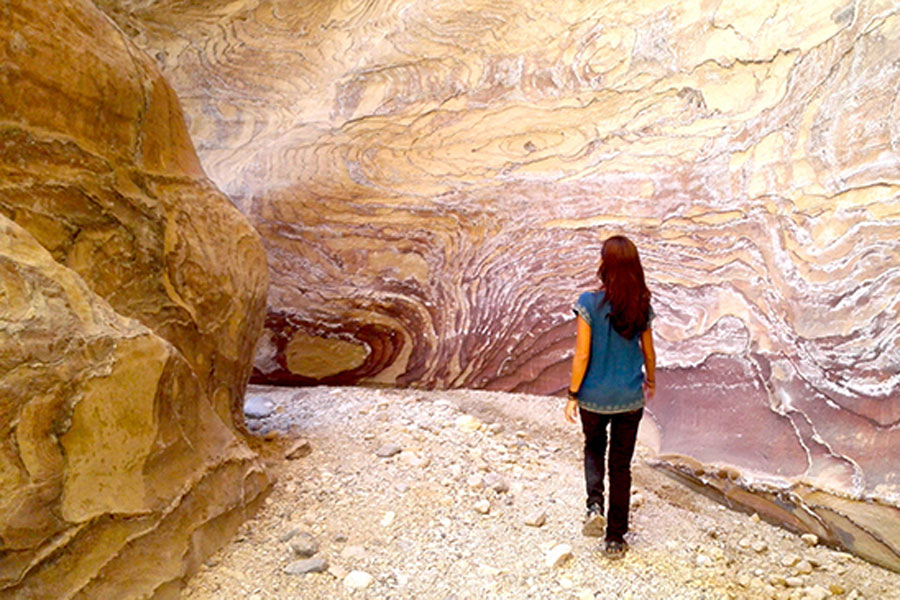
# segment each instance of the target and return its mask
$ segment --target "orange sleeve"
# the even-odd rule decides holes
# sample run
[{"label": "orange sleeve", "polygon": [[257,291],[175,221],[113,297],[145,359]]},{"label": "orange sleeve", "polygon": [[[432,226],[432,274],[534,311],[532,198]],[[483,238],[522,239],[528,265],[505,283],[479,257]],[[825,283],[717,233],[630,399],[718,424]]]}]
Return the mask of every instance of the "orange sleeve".
[{"label": "orange sleeve", "polygon": [[572,365],[571,379],[569,389],[575,391],[579,390],[584,378],[590,356],[591,332],[590,326],[579,314],[576,318],[577,328],[575,350]]}]

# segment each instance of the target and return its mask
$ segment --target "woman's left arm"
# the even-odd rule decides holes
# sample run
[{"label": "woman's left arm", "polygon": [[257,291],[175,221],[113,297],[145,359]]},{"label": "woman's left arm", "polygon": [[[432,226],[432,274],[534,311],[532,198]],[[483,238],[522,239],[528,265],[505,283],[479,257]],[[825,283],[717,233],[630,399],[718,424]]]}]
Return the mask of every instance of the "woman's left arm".
[{"label": "woman's left arm", "polygon": [[565,409],[565,418],[571,423],[576,423],[577,403],[572,393],[579,390],[584,378],[587,368],[590,355],[591,331],[590,325],[579,315],[576,317],[577,325],[575,352],[573,359],[571,378],[569,388],[569,397]]}]

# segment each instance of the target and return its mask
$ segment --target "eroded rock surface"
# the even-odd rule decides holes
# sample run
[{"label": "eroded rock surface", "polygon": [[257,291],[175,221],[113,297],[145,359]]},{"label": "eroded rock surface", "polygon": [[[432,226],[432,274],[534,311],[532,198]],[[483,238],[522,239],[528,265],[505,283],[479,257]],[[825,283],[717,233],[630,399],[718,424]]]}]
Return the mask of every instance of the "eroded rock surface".
[{"label": "eroded rock surface", "polygon": [[254,346],[261,326],[267,277],[263,246],[249,224],[204,175],[189,140],[177,100],[155,66],[113,23],[86,0],[7,2],[0,9],[0,598],[92,598],[175,597],[185,578],[255,509],[270,484],[257,456],[239,435],[243,423],[232,416],[241,409]]},{"label": "eroded rock surface", "polygon": [[201,379],[205,391],[226,423],[240,413],[268,279],[264,254],[258,235],[227,199],[206,179],[186,130],[178,100],[153,63],[89,1],[64,2],[14,2],[0,12],[3,35],[0,101],[0,212],[24,227],[61,263],[74,270],[119,313],[137,319],[177,347]]},{"label": "eroded rock surface", "polygon": [[[899,100],[900,14],[894,2],[807,2],[605,3],[602,8],[578,1],[305,3],[259,0],[200,3],[104,1],[99,3],[156,58],[183,100],[204,167],[262,232],[273,273],[266,336],[257,361],[257,376],[270,382],[368,382],[441,387],[477,387],[537,393],[556,393],[566,385],[572,337],[570,306],[580,290],[593,286],[599,244],[610,233],[625,232],[639,244],[655,299],[661,392],[650,408],[659,449],[675,464],[737,466],[743,490],[774,478],[776,486],[809,485],[835,501],[799,503],[833,530],[824,536],[897,569],[900,535],[866,512],[900,503],[897,461],[886,460],[900,451],[900,303]],[[864,526],[883,544],[875,554],[844,529]]]}]

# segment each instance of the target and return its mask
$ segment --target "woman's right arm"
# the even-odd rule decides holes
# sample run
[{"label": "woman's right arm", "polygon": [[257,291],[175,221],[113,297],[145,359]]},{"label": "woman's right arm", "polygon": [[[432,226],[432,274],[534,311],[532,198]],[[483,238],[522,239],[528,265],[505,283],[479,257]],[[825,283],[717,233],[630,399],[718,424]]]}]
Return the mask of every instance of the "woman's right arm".
[{"label": "woman's right arm", "polygon": [[641,347],[644,359],[645,375],[644,389],[648,398],[652,398],[655,393],[655,354],[652,337],[652,330],[649,326],[642,334],[640,339],[641,343]]}]

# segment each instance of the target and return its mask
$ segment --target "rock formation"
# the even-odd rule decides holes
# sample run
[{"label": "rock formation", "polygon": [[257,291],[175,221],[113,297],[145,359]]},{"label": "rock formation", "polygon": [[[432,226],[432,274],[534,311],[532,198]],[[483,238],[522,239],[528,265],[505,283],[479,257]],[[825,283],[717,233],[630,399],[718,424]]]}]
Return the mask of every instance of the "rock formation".
[{"label": "rock formation", "polygon": [[45,598],[173,597],[185,576],[230,535],[262,497],[270,482],[255,453],[241,440],[242,421],[232,417],[241,410],[254,347],[262,324],[267,278],[264,250],[251,226],[204,175],[190,141],[176,97],[155,66],[103,13],[87,0],[13,1],[0,6],[0,597]]},{"label": "rock formation", "polygon": [[257,357],[256,377],[272,382],[360,382],[555,393],[566,385],[573,330],[570,308],[579,291],[593,286],[599,244],[611,233],[624,232],[638,243],[654,296],[661,394],[649,407],[655,441],[673,469],[740,502],[894,568],[900,568],[898,471],[892,457],[900,448],[900,303],[900,152],[900,68],[900,12],[893,1],[639,3],[524,0],[517,2],[295,2],[264,0],[204,2],[104,0],[98,3],[158,61],[183,101],[202,162],[212,178],[256,224],[267,247],[272,277],[266,332]]}]

